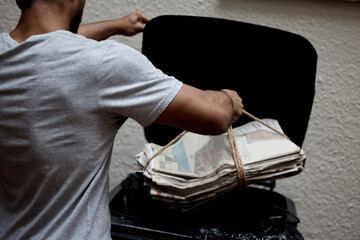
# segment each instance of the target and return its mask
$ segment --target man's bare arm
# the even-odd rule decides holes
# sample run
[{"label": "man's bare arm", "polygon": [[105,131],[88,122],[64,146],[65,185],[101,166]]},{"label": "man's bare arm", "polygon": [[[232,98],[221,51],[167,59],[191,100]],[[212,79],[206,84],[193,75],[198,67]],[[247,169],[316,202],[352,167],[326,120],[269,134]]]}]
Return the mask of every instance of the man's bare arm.
[{"label": "man's bare arm", "polygon": [[242,114],[243,107],[242,100],[235,91],[225,89],[225,93],[221,91],[206,91],[195,88],[188,85],[184,84],[179,93],[159,117],[156,121],[157,122],[177,127],[182,129],[201,134],[216,135],[225,132],[231,124],[237,120]]},{"label": "man's bare arm", "polygon": [[131,36],[135,35],[140,32],[142,32],[147,22],[148,22],[152,19],[140,10],[138,10],[125,16],[119,19],[112,20],[100,22],[81,25],[79,28],[78,33],[88,38],[93,39],[99,41],[104,40],[112,36],[117,35]]}]

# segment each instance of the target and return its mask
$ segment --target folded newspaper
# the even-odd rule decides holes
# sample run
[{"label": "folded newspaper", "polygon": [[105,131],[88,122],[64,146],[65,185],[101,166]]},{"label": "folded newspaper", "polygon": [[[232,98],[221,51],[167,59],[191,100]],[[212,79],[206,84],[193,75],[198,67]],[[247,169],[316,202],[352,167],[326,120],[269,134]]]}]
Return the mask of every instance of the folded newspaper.
[{"label": "folded newspaper", "polygon": [[[152,160],[144,172],[145,183],[150,189],[149,194],[155,199],[161,200],[169,208],[182,211],[186,211],[196,207],[213,198],[238,186],[237,174],[227,133],[216,136],[200,135],[188,132],[178,141]],[[303,171],[306,156],[299,146],[258,122],[254,121],[233,129],[248,184],[251,184],[266,180],[274,180],[295,175]],[[143,151],[135,157],[141,165],[145,166],[149,158],[163,147],[152,143],[147,143]],[[261,119],[277,131],[283,132],[277,120],[269,119]]]}]

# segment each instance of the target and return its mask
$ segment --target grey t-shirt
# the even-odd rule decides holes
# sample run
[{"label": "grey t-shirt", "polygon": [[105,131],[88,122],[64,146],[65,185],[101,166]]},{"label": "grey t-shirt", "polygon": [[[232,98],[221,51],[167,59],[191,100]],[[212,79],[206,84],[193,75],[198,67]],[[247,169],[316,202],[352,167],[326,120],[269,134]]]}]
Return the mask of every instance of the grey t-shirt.
[{"label": "grey t-shirt", "polygon": [[148,125],[156,119],[174,98],[182,86],[181,82],[164,74],[156,68],[138,51],[114,41],[97,42],[66,31],[58,31],[50,33],[32,36],[20,45],[6,33],[0,34],[0,239],[110,239],[110,218],[108,206],[108,171],[114,138],[119,128],[128,117],[132,118],[144,126]]}]

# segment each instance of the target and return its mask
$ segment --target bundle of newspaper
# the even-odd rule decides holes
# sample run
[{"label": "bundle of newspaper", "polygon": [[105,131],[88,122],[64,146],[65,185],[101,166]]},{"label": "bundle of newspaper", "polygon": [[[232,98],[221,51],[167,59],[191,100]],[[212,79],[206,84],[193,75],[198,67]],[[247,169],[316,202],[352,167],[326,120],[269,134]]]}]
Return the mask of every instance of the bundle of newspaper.
[{"label": "bundle of newspaper", "polygon": [[[202,204],[208,200],[237,187],[238,183],[237,174],[227,133],[216,136],[208,136],[195,134],[188,132],[180,140],[165,150],[151,161],[148,167],[144,172],[145,183],[150,189],[149,193],[153,198],[163,201],[169,208],[182,211],[186,211]],[[306,156],[300,147],[262,124],[254,121],[233,129],[248,184],[266,180],[272,180],[296,175],[303,170]],[[161,149],[161,146],[154,144],[146,144],[143,152],[139,153],[136,157],[139,163],[144,166],[152,155]],[[283,132],[277,120],[269,119],[263,119],[263,121],[278,131]]]}]

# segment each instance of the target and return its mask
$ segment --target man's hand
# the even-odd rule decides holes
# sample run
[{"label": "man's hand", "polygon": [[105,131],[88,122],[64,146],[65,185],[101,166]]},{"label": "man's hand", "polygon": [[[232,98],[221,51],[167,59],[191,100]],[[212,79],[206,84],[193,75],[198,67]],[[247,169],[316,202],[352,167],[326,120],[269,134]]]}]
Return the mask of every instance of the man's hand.
[{"label": "man's hand", "polygon": [[140,32],[142,32],[145,27],[146,23],[148,23],[151,19],[150,17],[146,15],[143,11],[139,10],[129,14],[118,20],[119,35],[120,34],[126,36],[131,36],[135,35]]},{"label": "man's hand", "polygon": [[131,36],[135,35],[140,32],[142,32],[145,27],[146,23],[152,19],[140,10],[138,10],[125,16],[121,18],[107,21],[93,23],[82,25],[79,28],[78,33],[88,38],[93,39],[99,41],[104,40],[112,36],[117,35]]},{"label": "man's hand", "polygon": [[231,101],[231,103],[233,107],[233,118],[232,122],[236,122],[238,119],[243,113],[243,107],[242,100],[239,96],[237,92],[232,90],[226,89],[220,90],[223,92],[228,96]]}]

